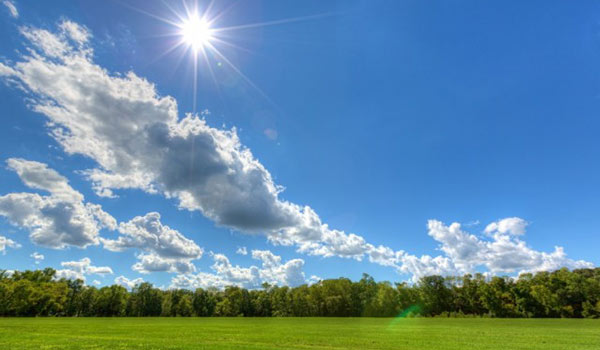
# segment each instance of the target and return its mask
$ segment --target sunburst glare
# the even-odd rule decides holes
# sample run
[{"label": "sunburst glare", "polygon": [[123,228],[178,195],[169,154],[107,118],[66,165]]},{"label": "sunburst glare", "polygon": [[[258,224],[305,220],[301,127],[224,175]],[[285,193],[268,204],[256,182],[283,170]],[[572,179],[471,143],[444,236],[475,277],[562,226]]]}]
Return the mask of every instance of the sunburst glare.
[{"label": "sunburst glare", "polygon": [[246,52],[250,51],[231,42],[232,39],[239,39],[239,33],[231,35],[233,31],[248,30],[255,28],[277,25],[301,21],[312,20],[328,16],[332,14],[324,14],[309,16],[230,26],[218,26],[218,24],[232,7],[219,11],[214,8],[214,1],[208,2],[207,6],[200,6],[200,2],[196,0],[187,1],[183,0],[180,8],[174,7],[173,3],[162,2],[170,14],[154,14],[139,8],[128,6],[132,9],[168,24],[173,27],[172,31],[157,36],[174,36],[179,38],[173,45],[152,61],[156,61],[166,55],[178,51],[180,56],[177,62],[181,62],[185,55],[189,56],[193,72],[193,112],[196,112],[198,76],[207,73],[218,88],[218,84],[213,66],[213,62],[220,67],[225,64],[231,69],[251,87],[268,101],[273,103],[269,97],[229,59],[225,53],[226,49],[238,49]]},{"label": "sunburst glare", "polygon": [[198,15],[200,14],[192,14],[191,17],[182,22],[180,26],[180,34],[184,42],[196,51],[206,46],[213,38],[213,31],[208,20]]}]

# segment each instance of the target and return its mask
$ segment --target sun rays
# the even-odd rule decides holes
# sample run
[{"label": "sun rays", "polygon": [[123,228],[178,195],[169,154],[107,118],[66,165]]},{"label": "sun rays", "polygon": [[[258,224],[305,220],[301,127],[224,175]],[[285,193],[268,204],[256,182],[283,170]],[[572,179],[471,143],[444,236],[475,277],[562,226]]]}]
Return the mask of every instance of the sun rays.
[{"label": "sun rays", "polygon": [[156,37],[162,38],[169,37],[174,38],[171,45],[155,58],[153,62],[157,61],[168,55],[178,55],[174,69],[184,62],[192,70],[193,96],[193,112],[197,113],[198,87],[199,78],[203,76],[209,76],[217,90],[220,90],[215,67],[227,67],[255,92],[274,105],[270,98],[237,66],[228,54],[231,50],[243,52],[247,54],[253,52],[234,43],[243,40],[243,31],[264,27],[318,19],[332,14],[323,14],[267,21],[256,23],[245,23],[228,26],[220,26],[237,2],[223,9],[216,9],[214,0],[207,2],[201,2],[196,0],[184,1],[177,3],[164,1],[162,4],[166,10],[161,14],[152,13],[140,8],[126,6],[138,12],[169,25],[170,29],[163,33],[157,33]]},{"label": "sun rays", "polygon": [[210,43],[213,38],[212,34],[212,30],[209,23],[206,19],[199,16],[199,14],[193,14],[192,16],[183,22],[180,26],[181,30],[180,34],[184,42],[188,45],[195,51],[197,51]]}]

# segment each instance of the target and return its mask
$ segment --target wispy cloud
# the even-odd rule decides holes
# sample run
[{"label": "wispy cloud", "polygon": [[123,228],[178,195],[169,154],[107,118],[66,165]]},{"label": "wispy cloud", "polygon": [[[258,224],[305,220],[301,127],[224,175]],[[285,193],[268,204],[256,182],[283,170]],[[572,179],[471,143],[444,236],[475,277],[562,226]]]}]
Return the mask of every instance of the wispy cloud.
[{"label": "wispy cloud", "polygon": [[16,249],[21,247],[21,245],[13,240],[3,236],[0,236],[0,253],[2,254],[6,254],[6,250],[7,248],[11,248]]},{"label": "wispy cloud", "polygon": [[44,255],[37,252],[35,252],[31,254],[30,257],[34,259],[35,264],[38,264],[45,259],[45,257]]},{"label": "wispy cloud", "polygon": [[17,18],[19,17],[19,13],[17,8],[14,2],[9,0],[4,0],[2,3],[8,10],[10,14],[13,18]]}]

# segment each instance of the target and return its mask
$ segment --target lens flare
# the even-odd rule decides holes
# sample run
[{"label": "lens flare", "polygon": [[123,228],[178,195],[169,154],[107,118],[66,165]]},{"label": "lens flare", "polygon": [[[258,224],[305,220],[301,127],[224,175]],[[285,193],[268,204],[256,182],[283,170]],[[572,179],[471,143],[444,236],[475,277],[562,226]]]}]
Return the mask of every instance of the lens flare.
[{"label": "lens flare", "polygon": [[401,320],[412,317],[419,314],[420,313],[422,309],[421,309],[420,305],[412,305],[407,308],[401,312],[393,319],[392,320],[388,326],[388,330],[392,330]]}]

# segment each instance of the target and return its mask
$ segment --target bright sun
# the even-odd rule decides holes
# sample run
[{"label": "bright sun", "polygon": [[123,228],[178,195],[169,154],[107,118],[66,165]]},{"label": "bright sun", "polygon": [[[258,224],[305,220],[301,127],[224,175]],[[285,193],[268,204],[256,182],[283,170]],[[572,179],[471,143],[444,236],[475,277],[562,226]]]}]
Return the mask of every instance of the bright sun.
[{"label": "bright sun", "polygon": [[196,51],[206,46],[213,38],[213,32],[208,21],[196,15],[191,17],[187,20],[183,22],[181,26],[181,30],[180,34],[182,35],[184,41]]}]

